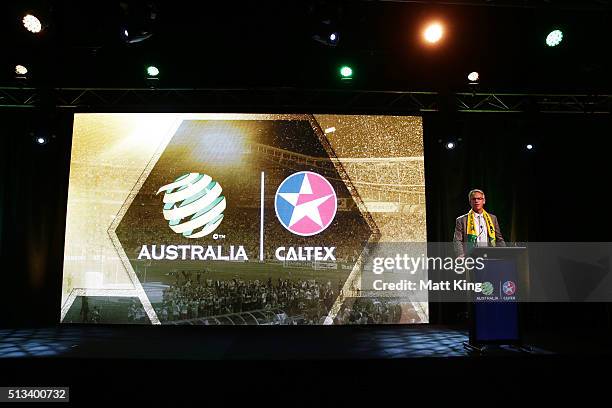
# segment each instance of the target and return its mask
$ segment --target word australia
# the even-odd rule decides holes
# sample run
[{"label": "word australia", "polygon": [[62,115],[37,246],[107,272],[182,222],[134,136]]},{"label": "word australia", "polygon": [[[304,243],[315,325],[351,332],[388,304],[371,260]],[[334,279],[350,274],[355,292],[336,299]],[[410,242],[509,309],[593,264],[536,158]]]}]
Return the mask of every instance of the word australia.
[{"label": "word australia", "polygon": [[228,249],[220,245],[216,246],[184,245],[143,245],[138,255],[138,259],[159,260],[211,260],[234,261],[249,261],[243,245],[238,246],[230,245]]}]

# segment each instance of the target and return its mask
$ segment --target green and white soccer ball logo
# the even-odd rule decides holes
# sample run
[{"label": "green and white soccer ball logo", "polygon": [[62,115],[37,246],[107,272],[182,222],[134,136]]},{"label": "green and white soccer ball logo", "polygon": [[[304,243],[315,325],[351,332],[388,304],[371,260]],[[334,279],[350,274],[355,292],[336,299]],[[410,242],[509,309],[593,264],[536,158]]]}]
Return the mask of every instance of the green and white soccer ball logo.
[{"label": "green and white soccer ball logo", "polygon": [[174,182],[161,187],[156,193],[165,192],[163,199],[164,206],[163,211],[164,218],[169,221],[169,226],[174,232],[179,233],[188,238],[198,238],[206,236],[215,230],[223,220],[223,212],[226,207],[226,200],[222,193],[220,184],[207,175],[198,173],[188,173],[177,178]]},{"label": "green and white soccer ball logo", "polygon": [[481,288],[481,293],[486,296],[488,296],[492,295],[494,288],[491,282],[485,281],[487,282],[483,282]]}]

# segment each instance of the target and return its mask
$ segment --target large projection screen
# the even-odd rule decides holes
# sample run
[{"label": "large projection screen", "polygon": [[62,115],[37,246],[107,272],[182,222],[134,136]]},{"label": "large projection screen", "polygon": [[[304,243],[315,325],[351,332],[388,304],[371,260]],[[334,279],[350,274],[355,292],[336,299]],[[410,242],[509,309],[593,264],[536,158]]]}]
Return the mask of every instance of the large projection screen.
[{"label": "large projection screen", "polygon": [[369,242],[426,242],[425,189],[422,117],[403,116],[283,114],[81,113],[74,118],[64,254],[61,322],[70,323],[184,324],[195,325],[359,324],[428,323],[428,303],[389,293],[361,290],[361,259]]}]

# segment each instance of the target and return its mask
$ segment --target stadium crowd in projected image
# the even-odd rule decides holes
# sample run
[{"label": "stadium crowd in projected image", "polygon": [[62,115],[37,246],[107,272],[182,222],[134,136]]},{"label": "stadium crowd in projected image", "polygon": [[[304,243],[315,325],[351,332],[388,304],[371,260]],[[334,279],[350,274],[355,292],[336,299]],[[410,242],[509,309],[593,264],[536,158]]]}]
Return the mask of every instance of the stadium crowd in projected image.
[{"label": "stadium crowd in projected image", "polygon": [[[362,252],[368,242],[426,241],[422,133],[420,118],[319,115],[251,115],[234,119],[227,115],[219,119],[183,119],[144,169],[117,214],[110,214],[111,224],[106,228],[117,254],[142,286],[147,299],[112,297],[100,297],[96,291],[87,302],[87,287],[69,304],[65,304],[64,322],[86,321],[93,322],[151,323],[153,314],[161,324],[341,324],[418,323],[427,321],[427,305],[361,290],[359,269]],[[329,181],[337,197],[337,210],[332,222],[320,233],[310,236],[296,235],[283,226],[277,217],[274,204],[277,190],[285,178],[302,171],[315,172]],[[173,211],[180,205],[164,203],[164,196],[188,187],[172,187],[160,192],[160,188],[188,178],[219,188],[220,195],[211,205],[220,203],[226,206],[214,220],[217,225],[211,233],[198,237],[201,225],[184,233],[175,231],[170,227],[174,221],[165,219],[163,210]],[[334,260],[278,260],[276,250],[280,247],[334,247]],[[215,255],[204,260],[191,253],[193,246],[211,247]],[[191,246],[174,256],[157,259],[168,246]],[[213,259],[234,254],[242,247],[246,256],[232,261]],[[264,176],[263,235],[261,231],[261,189],[262,171]],[[69,240],[67,235],[67,256],[70,245],[79,246],[81,253],[89,250]],[[127,316],[104,316],[108,313],[126,310]],[[103,204],[98,199],[95,210],[105,212]],[[95,190],[96,186],[89,183],[84,188]],[[114,287],[103,282],[97,288]],[[65,269],[64,290],[68,294],[66,275]],[[90,173],[101,171],[92,166]],[[146,313],[148,300],[152,308]]]}]

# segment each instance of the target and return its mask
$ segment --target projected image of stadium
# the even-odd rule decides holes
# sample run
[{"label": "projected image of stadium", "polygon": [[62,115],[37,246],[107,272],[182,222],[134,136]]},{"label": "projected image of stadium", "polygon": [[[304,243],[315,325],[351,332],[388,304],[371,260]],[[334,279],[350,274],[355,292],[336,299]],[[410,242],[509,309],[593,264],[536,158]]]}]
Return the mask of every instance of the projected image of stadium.
[{"label": "projected image of stadium", "polygon": [[75,115],[74,123],[66,227],[61,319],[65,323],[108,323],[186,325],[297,325],[404,324],[428,322],[428,303],[391,292],[361,290],[363,259],[372,243],[426,241],[425,187],[421,117],[398,116],[271,114],[100,113]]}]

